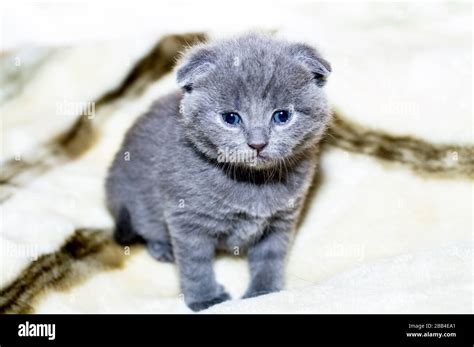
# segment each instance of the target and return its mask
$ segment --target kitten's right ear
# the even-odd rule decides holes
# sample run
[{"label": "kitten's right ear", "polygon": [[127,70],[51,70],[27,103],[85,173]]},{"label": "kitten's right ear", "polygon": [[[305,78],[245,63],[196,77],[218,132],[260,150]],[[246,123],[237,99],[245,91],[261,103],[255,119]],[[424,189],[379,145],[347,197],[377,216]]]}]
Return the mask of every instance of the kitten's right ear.
[{"label": "kitten's right ear", "polygon": [[195,47],[185,55],[177,71],[177,81],[179,86],[186,92],[191,92],[195,81],[209,72],[214,67],[215,56],[214,52],[208,47]]}]

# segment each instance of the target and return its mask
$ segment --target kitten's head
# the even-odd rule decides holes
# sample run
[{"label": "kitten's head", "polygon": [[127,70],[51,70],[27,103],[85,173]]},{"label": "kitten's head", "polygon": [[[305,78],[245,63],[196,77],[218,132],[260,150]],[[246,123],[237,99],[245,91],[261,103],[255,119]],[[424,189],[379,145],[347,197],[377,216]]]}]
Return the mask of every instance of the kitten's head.
[{"label": "kitten's head", "polygon": [[251,34],[242,37],[218,42],[193,48],[185,57],[177,72],[177,80],[184,93],[180,110],[187,135],[197,149],[208,157],[222,161],[233,162],[258,168],[265,168],[280,164],[281,161],[289,161],[317,143],[321,136],[329,119],[330,114],[326,98],[322,88],[331,70],[329,63],[322,58],[317,50],[304,44],[290,43],[259,34]]}]

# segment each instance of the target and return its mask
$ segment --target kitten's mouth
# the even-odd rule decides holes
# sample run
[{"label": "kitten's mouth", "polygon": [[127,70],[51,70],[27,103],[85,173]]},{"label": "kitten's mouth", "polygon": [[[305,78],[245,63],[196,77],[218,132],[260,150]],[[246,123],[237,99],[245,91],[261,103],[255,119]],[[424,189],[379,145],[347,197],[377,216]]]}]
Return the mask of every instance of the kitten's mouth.
[{"label": "kitten's mouth", "polygon": [[224,163],[232,163],[238,166],[247,167],[255,169],[267,169],[275,165],[278,161],[273,158],[267,153],[262,153],[259,151],[240,151],[230,150],[225,148],[218,151],[217,161]]},{"label": "kitten's mouth", "polygon": [[274,165],[275,164],[275,160],[274,160],[267,155],[263,155],[259,153],[259,154],[255,156],[253,161],[249,163],[250,166],[254,168],[261,169],[265,169],[270,167]]}]

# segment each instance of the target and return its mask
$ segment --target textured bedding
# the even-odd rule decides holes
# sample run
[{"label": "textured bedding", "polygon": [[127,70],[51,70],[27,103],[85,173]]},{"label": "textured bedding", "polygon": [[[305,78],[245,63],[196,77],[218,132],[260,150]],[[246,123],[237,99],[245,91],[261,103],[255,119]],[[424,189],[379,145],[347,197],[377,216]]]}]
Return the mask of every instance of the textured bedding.
[{"label": "textured bedding", "polygon": [[[319,46],[335,68],[327,87],[336,117],[321,146],[320,165],[288,258],[285,291],[245,300],[240,299],[249,280],[246,259],[220,255],[215,264],[217,279],[226,286],[234,299],[202,312],[213,313],[473,313],[473,287],[474,146],[472,110],[472,12],[469,4],[381,5],[335,6],[303,2],[282,4],[275,18],[285,13],[292,23],[273,26],[268,19],[258,23],[260,29],[273,30],[277,36],[298,39]],[[176,266],[154,261],[142,246],[120,247],[111,240],[113,222],[104,202],[104,177],[127,129],[158,97],[176,89],[172,68],[180,52],[193,43],[231,34],[225,25],[210,12],[179,27],[169,21],[138,29],[131,38],[112,37],[114,21],[98,43],[89,39],[71,43],[59,34],[55,42],[42,41],[39,47],[24,45],[21,33],[7,41],[1,57],[2,71],[0,100],[2,145],[0,183],[0,313],[191,313],[181,299]],[[236,32],[256,27],[252,15],[232,29]],[[168,4],[169,16],[178,15],[180,6]],[[116,19],[127,14],[117,11]]]}]

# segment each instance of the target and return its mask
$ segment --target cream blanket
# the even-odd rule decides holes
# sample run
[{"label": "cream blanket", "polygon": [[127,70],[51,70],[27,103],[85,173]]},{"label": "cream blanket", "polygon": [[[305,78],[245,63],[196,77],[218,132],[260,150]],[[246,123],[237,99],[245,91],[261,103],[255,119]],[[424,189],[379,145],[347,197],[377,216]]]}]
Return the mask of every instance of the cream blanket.
[{"label": "cream blanket", "polygon": [[[473,234],[474,198],[473,181],[472,56],[471,7],[466,4],[373,4],[352,6],[290,2],[272,6],[264,2],[245,12],[245,6],[227,10],[221,5],[160,5],[161,13],[144,8],[133,10],[142,15],[127,19],[128,11],[120,8],[105,29],[93,37],[94,17],[81,25],[82,30],[68,26],[54,37],[16,30],[6,22],[1,85],[2,144],[0,258],[0,308],[2,312],[69,313],[190,313],[181,299],[175,266],[154,261],[140,245],[122,249],[111,242],[109,237],[113,222],[105,207],[103,186],[106,170],[128,127],[156,98],[176,88],[170,65],[180,50],[203,37],[196,34],[167,37],[168,32],[205,31],[211,38],[253,28],[277,29],[277,35],[318,45],[335,68],[328,84],[328,94],[340,117],[374,133],[361,132],[353,139],[336,124],[322,149],[320,171],[288,259],[285,291],[246,300],[239,300],[249,279],[245,260],[222,256],[215,264],[216,276],[236,299],[208,309],[208,313],[471,313],[473,309]],[[47,10],[52,24],[60,17],[83,12],[83,7],[31,7],[3,12],[12,22],[30,14],[33,21]],[[233,9],[233,18],[242,18],[231,30],[221,17]],[[128,40],[120,31],[125,20],[131,31]],[[40,48],[28,48],[28,39],[41,44]],[[81,42],[69,41],[77,33],[82,33]],[[411,138],[392,138],[384,133]]]}]

